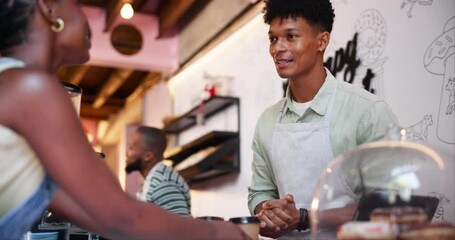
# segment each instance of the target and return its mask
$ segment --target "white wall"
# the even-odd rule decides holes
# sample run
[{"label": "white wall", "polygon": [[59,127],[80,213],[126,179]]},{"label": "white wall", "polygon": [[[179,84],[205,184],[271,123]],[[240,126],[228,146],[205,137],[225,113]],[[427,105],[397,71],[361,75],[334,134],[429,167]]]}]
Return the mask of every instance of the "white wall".
[{"label": "white wall", "polygon": [[[240,135],[241,143],[241,175],[233,182],[215,184],[203,190],[192,191],[192,210],[194,216],[210,215],[221,216],[227,218],[237,216],[249,215],[247,207],[247,188],[251,179],[251,168],[252,152],[250,146],[252,139],[256,120],[261,112],[268,106],[280,99],[282,95],[280,78],[278,77],[267,51],[268,47],[267,26],[262,23],[260,17],[257,17],[188,69],[171,79],[169,85],[174,97],[175,114],[182,114],[197,103],[200,93],[208,81],[204,76],[208,75],[229,78],[233,78],[232,87],[232,95],[240,97],[241,123]],[[196,133],[190,132],[182,134],[182,143],[200,135]],[[232,121],[236,120],[235,109],[233,109],[220,118],[232,117]],[[219,123],[221,119],[215,118],[212,122]]]},{"label": "white wall", "polygon": [[[455,127],[454,112],[447,114],[443,113],[449,104],[454,104],[454,97],[445,87],[450,79],[454,80],[455,36],[455,0],[425,1],[367,0],[332,0],[337,15],[331,41],[325,57],[333,57],[339,48],[345,49],[348,42],[358,31],[357,56],[362,62],[355,77],[354,84],[361,84],[360,79],[364,76],[366,67],[372,69],[376,76],[372,81],[372,87],[378,95],[385,99],[396,113],[402,126],[412,131],[414,139],[448,153],[445,178],[440,178],[443,174],[435,173],[436,184],[443,183],[442,187],[434,190],[443,203],[439,206],[446,212],[440,217],[455,222],[454,204],[455,200],[453,187],[454,183]],[[235,216],[248,215],[247,204],[247,187],[250,183],[252,154],[250,147],[256,121],[260,113],[268,106],[279,100],[283,96],[282,81],[277,75],[268,52],[267,26],[262,23],[262,14],[258,16],[194,64],[174,77],[169,82],[169,88],[173,97],[174,115],[182,114],[197,104],[200,93],[208,80],[207,75],[217,79],[232,79],[232,95],[241,98],[241,173],[234,179],[209,181],[203,187],[192,191],[193,216],[212,215],[228,218]],[[232,128],[235,120],[235,110],[230,109],[215,120],[208,127],[192,130],[182,135],[181,142],[188,141],[202,134],[211,127]],[[427,69],[424,63],[425,54],[435,40],[444,33],[449,34],[445,40],[446,52],[439,52],[447,61],[439,61]],[[172,100],[163,98],[164,103]],[[342,73],[336,77],[342,80]]]}]

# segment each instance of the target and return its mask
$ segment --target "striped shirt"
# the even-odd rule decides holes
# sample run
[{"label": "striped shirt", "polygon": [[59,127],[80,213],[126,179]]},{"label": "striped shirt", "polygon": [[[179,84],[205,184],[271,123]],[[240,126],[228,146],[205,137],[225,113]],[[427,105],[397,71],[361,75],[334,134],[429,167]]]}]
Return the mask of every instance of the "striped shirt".
[{"label": "striped shirt", "polygon": [[171,167],[167,166],[161,162],[159,162],[150,170],[146,177],[141,191],[136,195],[139,200],[153,203],[173,213],[187,216],[191,216],[191,201],[189,188],[183,177],[179,174]]}]

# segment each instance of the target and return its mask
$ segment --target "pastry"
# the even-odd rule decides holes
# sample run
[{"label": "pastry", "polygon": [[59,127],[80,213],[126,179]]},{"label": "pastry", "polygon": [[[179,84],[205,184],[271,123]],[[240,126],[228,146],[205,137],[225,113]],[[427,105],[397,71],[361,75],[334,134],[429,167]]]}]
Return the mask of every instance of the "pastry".
[{"label": "pastry", "polygon": [[428,224],[417,225],[412,227],[406,231],[400,233],[399,238],[401,240],[451,240],[455,239],[455,226],[450,224],[444,223],[426,223]]},{"label": "pastry", "polygon": [[401,230],[404,230],[414,225],[417,225],[428,222],[428,218],[426,214],[422,208],[410,207],[393,207],[389,208],[378,208],[373,210],[370,216],[370,221],[387,221],[398,224]]},{"label": "pastry", "polygon": [[396,224],[389,222],[382,221],[374,222],[370,222],[352,221],[344,224],[338,229],[337,234],[337,240],[359,240],[366,239],[373,240],[378,239],[385,240],[392,239],[396,239],[398,235],[398,228]]}]

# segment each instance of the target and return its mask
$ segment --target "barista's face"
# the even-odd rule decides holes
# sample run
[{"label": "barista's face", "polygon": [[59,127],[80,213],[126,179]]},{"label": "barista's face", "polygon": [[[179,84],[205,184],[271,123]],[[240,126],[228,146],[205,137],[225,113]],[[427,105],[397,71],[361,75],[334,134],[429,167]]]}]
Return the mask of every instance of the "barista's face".
[{"label": "barista's face", "polygon": [[57,55],[61,58],[63,63],[73,63],[78,64],[86,62],[89,58],[89,50],[91,46],[91,34],[86,15],[81,10],[77,0],[62,0],[60,1],[54,1],[54,5],[55,16],[61,18],[64,22],[64,27],[63,31],[59,33],[55,33],[56,37],[55,48]]},{"label": "barista's face", "polygon": [[131,134],[130,139],[128,142],[126,153],[126,167],[125,169],[127,173],[129,173],[133,171],[140,171],[142,167],[143,164],[146,151],[143,148],[141,142],[141,135],[136,131],[135,131]]},{"label": "barista's face", "polygon": [[300,17],[294,19],[293,17],[283,18],[277,17],[271,21],[269,29],[269,41],[270,39],[269,51],[274,61],[279,76],[283,78],[288,78],[292,80],[304,75],[317,65],[318,50],[320,49],[320,36],[307,22],[304,18]]}]

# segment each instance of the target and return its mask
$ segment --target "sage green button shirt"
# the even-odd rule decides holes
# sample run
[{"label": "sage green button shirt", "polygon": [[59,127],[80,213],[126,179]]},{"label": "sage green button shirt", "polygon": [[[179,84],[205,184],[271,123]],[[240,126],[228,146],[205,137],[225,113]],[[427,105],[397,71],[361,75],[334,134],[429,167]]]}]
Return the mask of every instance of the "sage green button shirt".
[{"label": "sage green button shirt", "polygon": [[[257,123],[252,144],[253,155],[252,169],[253,173],[252,182],[249,188],[248,203],[249,209],[252,215],[256,206],[266,200],[279,198],[274,176],[274,170],[271,163],[272,136],[275,125],[278,121],[280,115],[282,115],[281,123],[305,123],[322,121],[326,112],[332,96],[336,91],[330,124],[330,137],[333,153],[335,157],[364,143],[380,140],[384,137],[388,125],[392,123],[398,124],[396,117],[387,103],[365,90],[340,80],[336,80],[330,72],[326,69],[327,76],[323,85],[311,103],[309,108],[301,117],[296,113],[291,100],[291,93],[289,87],[286,92],[286,97],[265,110],[260,117]],[[289,181],[299,181],[296,179],[289,179]],[[307,190],[313,192],[315,188]]]}]

